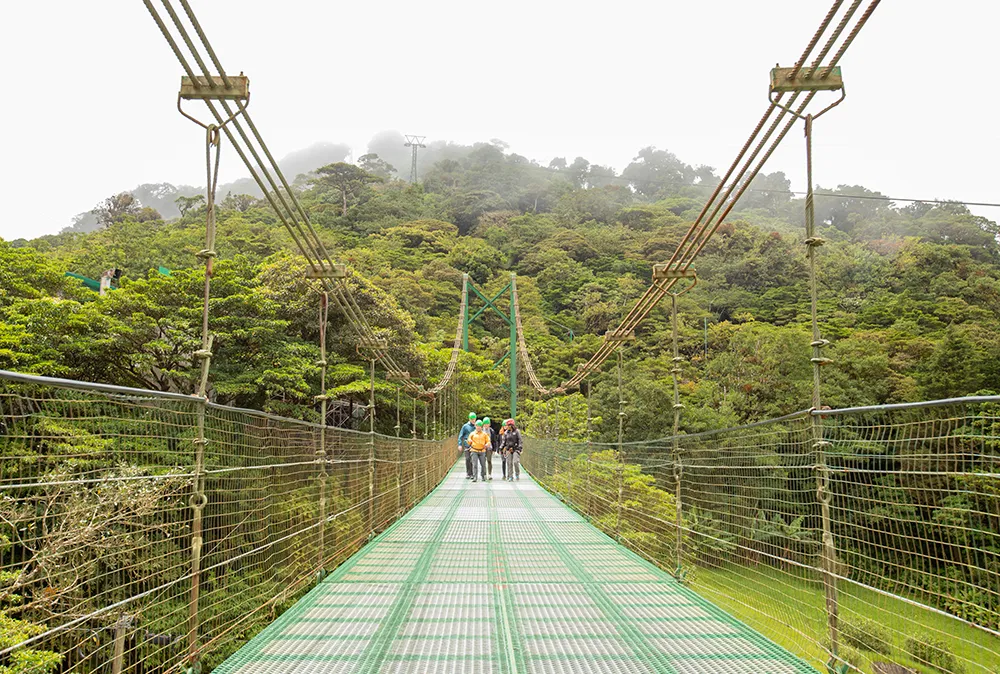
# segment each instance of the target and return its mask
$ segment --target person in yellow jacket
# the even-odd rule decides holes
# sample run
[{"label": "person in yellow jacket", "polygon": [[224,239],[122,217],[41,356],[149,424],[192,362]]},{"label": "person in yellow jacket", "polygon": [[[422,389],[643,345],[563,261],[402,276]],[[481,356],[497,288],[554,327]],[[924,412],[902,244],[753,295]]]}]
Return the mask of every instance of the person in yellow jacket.
[{"label": "person in yellow jacket", "polygon": [[473,482],[477,481],[477,463],[479,467],[479,472],[482,480],[486,481],[486,467],[485,454],[488,449],[492,449],[491,439],[490,434],[483,429],[483,420],[476,420],[476,430],[469,436],[468,441],[472,463]]}]

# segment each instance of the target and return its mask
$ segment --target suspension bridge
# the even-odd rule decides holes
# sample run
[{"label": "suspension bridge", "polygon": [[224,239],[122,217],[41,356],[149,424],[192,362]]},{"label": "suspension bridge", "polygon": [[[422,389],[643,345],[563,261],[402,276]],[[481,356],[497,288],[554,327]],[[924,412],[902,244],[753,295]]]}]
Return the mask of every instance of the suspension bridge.
[{"label": "suspension bridge", "polygon": [[[817,315],[819,246],[812,210],[812,123],[845,98],[839,62],[880,2],[835,0],[793,67],[774,69],[765,112],[669,261],[653,268],[651,285],[594,354],[567,381],[547,387],[536,373],[521,322],[515,278],[492,298],[464,279],[451,358],[437,382],[417,382],[356,300],[352,277],[330,255],[251,120],[248,78],[227,74],[187,0],[142,0],[184,72],[177,108],[205,132],[207,201],[201,348],[191,354],[202,372],[194,395],[0,372],[0,672],[437,672],[790,673],[811,672],[1000,672],[1000,397],[988,396],[864,408],[828,409],[821,402],[824,340]],[[802,411],[748,426],[681,435],[676,299],[696,285],[695,259],[792,127],[801,120],[806,128],[806,233],[812,300],[813,393]],[[309,278],[316,280],[322,376],[318,424],[217,404],[209,396],[213,339],[209,307],[215,244],[215,184],[223,142],[237,153],[309,265]],[[656,441],[628,443],[622,434],[625,401],[619,392],[619,441],[610,444],[527,437],[520,481],[470,483],[456,464],[461,352],[468,347],[468,326],[485,311],[496,312],[510,329],[507,353],[511,417],[516,417],[520,374],[531,395],[552,400],[578,388],[590,394],[586,379],[616,355],[619,389],[626,345],[656,305],[670,296],[674,355],[673,435]],[[327,426],[326,336],[331,304],[354,330],[371,372],[368,433]],[[413,401],[413,426],[404,434],[397,405],[396,436],[375,433],[375,367]],[[194,100],[211,115],[206,123],[189,110]],[[418,434],[416,402],[423,404],[424,424]]]}]

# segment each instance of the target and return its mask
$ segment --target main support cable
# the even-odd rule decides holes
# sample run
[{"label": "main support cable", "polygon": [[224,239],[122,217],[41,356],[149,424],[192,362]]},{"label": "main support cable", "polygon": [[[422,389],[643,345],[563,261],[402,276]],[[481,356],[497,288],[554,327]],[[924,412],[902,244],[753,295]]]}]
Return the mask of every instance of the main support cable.
[{"label": "main support cable", "polygon": [[512,303],[514,307],[517,349],[522,359],[524,370],[530,383],[541,395],[560,394],[566,391],[566,387],[558,387],[550,389],[543,386],[533,367],[526,345],[521,317],[521,313],[515,284],[511,288],[512,296]]},{"label": "main support cable", "polygon": [[[773,100],[759,123],[678,247],[667,266],[671,268],[685,270],[691,265],[720,225],[729,214],[793,125],[797,116],[802,115],[815,96],[815,92],[809,92],[795,111],[788,107],[796,102],[798,93],[794,93],[786,104],[780,104],[781,93]],[[621,322],[610,334],[617,337],[632,334],[677,281],[673,279],[660,282],[654,281]],[[573,388],[591,372],[602,364],[620,345],[620,340],[612,339],[605,342],[575,375],[560,386],[565,389]],[[863,0],[854,0],[850,5],[810,67],[813,74],[822,66],[822,62],[843,34]],[[857,21],[820,75],[822,79],[830,74],[870,17],[881,0],[871,0],[866,10]],[[833,6],[793,70],[798,72],[840,8],[842,1],[837,1]],[[778,113],[752,153],[746,157],[747,151],[759,135],[761,130],[776,109]],[[729,182],[735,171],[737,173],[719,202],[722,186]],[[775,137],[775,132],[788,113],[792,113],[781,130]],[[761,151],[773,136],[770,146],[758,161]]]},{"label": "main support cable", "polygon": [[468,275],[463,275],[463,286],[459,311],[459,316],[456,334],[449,362],[442,378],[435,386],[427,390],[427,394],[436,395],[446,387],[451,380],[456,370],[459,354],[462,350],[465,321],[467,310],[468,284]]},{"label": "main support cable", "polygon": [[[795,111],[789,108],[797,102],[799,93],[795,91],[783,105],[780,92],[769,106],[698,216],[678,246],[666,268],[686,271],[691,265],[745,192],[786,135],[796,120],[813,100],[815,92],[808,93]],[[624,339],[631,337],[636,329],[675,285],[676,277],[662,280],[655,279],[614,330],[609,331],[605,341],[588,361],[580,366],[577,373],[557,387],[547,388],[536,376],[520,331],[518,349],[525,360],[525,370],[532,386],[542,395],[559,394],[576,387],[618,349]],[[823,60],[836,45],[864,0],[853,0],[808,68],[813,75],[823,64]],[[793,75],[799,73],[843,5],[844,0],[835,0],[792,70]],[[870,17],[880,0],[872,0],[819,77],[827,77]],[[778,111],[767,130],[760,135],[774,111]],[[756,140],[756,147],[747,155]]]},{"label": "main support cable", "polygon": [[[324,290],[330,293],[362,343],[376,344],[378,340],[374,331],[358,307],[346,283],[334,283],[333,278],[343,279],[343,266],[334,264],[323,242],[315,230],[242,102],[235,100],[235,110],[226,100],[203,97],[207,107],[220,126],[309,266],[313,277],[319,279]],[[211,93],[218,88],[230,87],[232,83],[187,0],[180,0],[181,6],[211,62],[218,69],[221,85],[217,83],[191,34],[169,0],[160,0],[179,36],[204,76],[199,78],[184,52],[151,0],[142,0],[195,89]],[[424,388],[408,380],[406,374],[386,348],[374,348],[373,352],[389,374],[405,381],[404,386],[409,393],[417,395]],[[233,119],[232,129],[225,123]],[[241,115],[247,128],[238,119]]]}]

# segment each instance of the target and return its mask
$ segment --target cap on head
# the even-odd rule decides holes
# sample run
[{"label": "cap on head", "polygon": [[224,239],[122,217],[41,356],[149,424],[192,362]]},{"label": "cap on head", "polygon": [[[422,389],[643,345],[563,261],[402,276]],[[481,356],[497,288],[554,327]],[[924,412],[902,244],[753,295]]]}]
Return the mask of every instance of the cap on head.
[{"label": "cap on head", "polygon": [[481,420],[477,420],[475,423],[475,424],[477,428],[481,428],[483,425],[483,421]]},{"label": "cap on head", "polygon": [[470,412],[468,416],[468,418],[471,422],[472,421],[476,420],[477,416],[476,413],[472,412]]},{"label": "cap on head", "polygon": [[490,425],[491,423],[491,421],[489,417],[484,417],[483,422],[484,425]]}]

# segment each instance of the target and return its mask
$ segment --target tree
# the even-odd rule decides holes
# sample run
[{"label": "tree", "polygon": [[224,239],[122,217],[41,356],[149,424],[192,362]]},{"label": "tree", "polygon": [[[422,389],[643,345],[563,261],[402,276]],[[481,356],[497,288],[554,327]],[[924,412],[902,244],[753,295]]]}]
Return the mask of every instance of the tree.
[{"label": "tree", "polygon": [[177,197],[174,201],[183,218],[189,211],[196,210],[205,204],[205,196],[200,194],[192,197],[183,196],[183,195]]},{"label": "tree", "polygon": [[658,150],[651,145],[640,150],[622,173],[622,177],[640,194],[651,197],[662,192],[669,195],[681,187],[693,184],[697,172],[689,165],[682,162],[671,152],[664,150]]},{"label": "tree", "polygon": [[780,207],[787,204],[791,201],[792,195],[790,191],[791,183],[783,172],[778,171],[770,174],[764,173],[758,174],[751,183],[750,187],[740,200],[740,208],[745,209],[758,208],[765,209],[772,213],[776,213]]},{"label": "tree", "polygon": [[342,206],[342,216],[346,217],[348,210],[348,197],[356,198],[371,184],[384,181],[380,177],[371,174],[359,167],[343,162],[339,162],[318,168],[316,172],[320,177],[320,183],[336,190],[339,194]]},{"label": "tree", "polygon": [[578,156],[567,169],[571,176],[573,182],[576,187],[582,188],[587,186],[587,177],[590,167],[590,162],[584,158]]},{"label": "tree", "polygon": [[230,210],[234,210],[240,212],[247,212],[257,204],[258,198],[248,194],[232,194],[230,191],[223,200],[221,204],[222,208]]},{"label": "tree", "polygon": [[839,185],[836,190],[825,190],[817,185],[817,190],[825,193],[816,197],[815,217],[818,222],[824,222],[842,231],[850,233],[859,221],[868,220],[875,220],[890,210],[889,202],[883,199],[882,194],[859,185]]},{"label": "tree", "polygon": [[106,228],[115,223],[120,222],[129,216],[137,214],[142,207],[138,200],[129,192],[122,192],[106,198],[91,211],[97,218],[100,225]]},{"label": "tree", "polygon": [[394,166],[380,158],[378,154],[374,153],[368,153],[358,158],[358,166],[365,171],[380,178],[388,180],[393,178],[393,174],[398,173]]},{"label": "tree", "polygon": [[587,182],[590,187],[606,187],[612,185],[615,181],[616,175],[615,168],[608,166],[604,166],[593,164],[589,167],[587,175]]}]

